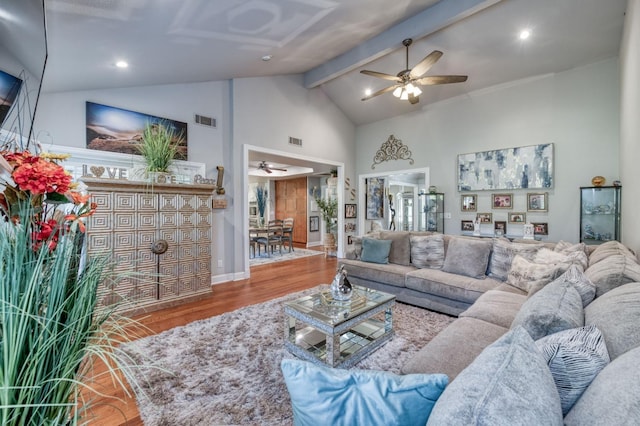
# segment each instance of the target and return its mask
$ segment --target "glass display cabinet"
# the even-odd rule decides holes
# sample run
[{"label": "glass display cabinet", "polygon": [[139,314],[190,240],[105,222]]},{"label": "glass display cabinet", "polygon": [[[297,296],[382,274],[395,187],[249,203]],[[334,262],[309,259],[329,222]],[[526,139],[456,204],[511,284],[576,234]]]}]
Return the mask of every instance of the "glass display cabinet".
[{"label": "glass display cabinet", "polygon": [[581,209],[580,220],[580,241],[586,244],[595,245],[612,240],[620,241],[620,219],[621,197],[621,186],[603,186],[601,187],[580,187],[581,193],[580,205]]},{"label": "glass display cabinet", "polygon": [[425,193],[423,194],[419,194],[420,205],[419,206],[419,231],[430,231],[444,233],[444,193]]}]

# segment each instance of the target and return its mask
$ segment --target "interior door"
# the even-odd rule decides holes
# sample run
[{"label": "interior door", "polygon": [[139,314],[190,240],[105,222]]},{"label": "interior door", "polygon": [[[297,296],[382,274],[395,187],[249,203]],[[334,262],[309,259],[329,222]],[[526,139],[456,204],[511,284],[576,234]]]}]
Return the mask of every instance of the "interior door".
[{"label": "interior door", "polygon": [[293,179],[279,180],[275,181],[276,218],[281,219],[289,217],[294,218],[293,242],[306,245],[307,241],[307,226],[306,222],[307,214],[307,177]]}]

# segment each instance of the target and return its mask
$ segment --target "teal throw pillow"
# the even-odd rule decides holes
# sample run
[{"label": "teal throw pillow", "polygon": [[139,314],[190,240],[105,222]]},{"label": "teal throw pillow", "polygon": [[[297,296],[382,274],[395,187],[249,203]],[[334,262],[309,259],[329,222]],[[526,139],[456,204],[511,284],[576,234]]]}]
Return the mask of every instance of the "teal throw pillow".
[{"label": "teal throw pillow", "polygon": [[420,374],[398,375],[381,371],[332,369],[327,367],[317,366],[307,361],[284,359],[280,364],[291,399],[295,426],[317,426],[322,425],[343,426],[361,425],[376,426],[425,425],[433,407],[448,383],[448,377],[443,374]]},{"label": "teal throw pillow", "polygon": [[362,238],[362,251],[361,260],[367,262],[383,264],[389,263],[389,256],[392,240],[382,240],[370,238]]}]

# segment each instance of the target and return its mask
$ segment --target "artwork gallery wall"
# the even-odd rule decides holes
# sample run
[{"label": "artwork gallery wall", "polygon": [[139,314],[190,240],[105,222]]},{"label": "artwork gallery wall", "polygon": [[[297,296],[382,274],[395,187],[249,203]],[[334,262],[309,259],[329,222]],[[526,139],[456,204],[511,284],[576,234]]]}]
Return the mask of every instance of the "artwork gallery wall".
[{"label": "artwork gallery wall", "polygon": [[[578,242],[579,238],[579,210],[580,186],[589,186],[593,176],[600,175],[607,177],[608,184],[620,178],[619,159],[620,121],[620,84],[618,59],[614,58],[563,72],[505,84],[439,103],[425,106],[413,113],[357,127],[357,141],[356,174],[368,174],[377,148],[392,134],[410,148],[415,163],[410,167],[406,161],[391,161],[375,166],[381,173],[400,169],[430,167],[430,184],[445,194],[445,212],[451,212],[451,219],[446,219],[447,233],[462,233],[460,220],[475,220],[476,212],[461,212],[461,194],[458,190],[457,169],[458,155],[469,153],[550,143],[554,144],[553,188],[526,190],[472,191],[478,195],[477,212],[491,213],[494,221],[507,221],[507,211],[523,212],[527,211],[527,192],[548,192],[548,212],[528,212],[527,222],[548,223],[548,235],[543,238],[552,241],[565,240]],[[492,209],[492,193],[513,192],[513,210]],[[428,88],[421,97],[429,96]],[[623,182],[623,201],[626,189]]]}]

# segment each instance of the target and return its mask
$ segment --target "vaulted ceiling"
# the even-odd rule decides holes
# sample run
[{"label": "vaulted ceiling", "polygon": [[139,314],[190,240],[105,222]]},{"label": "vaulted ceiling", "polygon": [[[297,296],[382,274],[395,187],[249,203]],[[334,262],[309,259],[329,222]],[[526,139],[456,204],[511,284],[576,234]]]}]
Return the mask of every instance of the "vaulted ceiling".
[{"label": "vaulted ceiling", "polygon": [[[45,0],[47,14],[49,57],[42,90],[49,92],[222,80],[236,78],[303,73],[306,87],[320,87],[356,125],[367,123],[427,107],[432,103],[499,84],[542,74],[558,72],[618,55],[627,0],[365,0],[100,0]],[[366,69],[394,75],[405,68],[405,51],[401,41],[409,37],[415,40],[409,51],[409,67],[413,66],[434,49],[445,53],[426,75],[461,74],[470,76],[466,83],[424,87],[420,102],[414,105],[386,93],[363,102],[365,89],[380,90],[394,82],[361,74],[359,70]],[[114,66],[117,60],[126,60],[130,66],[123,70]],[[518,36],[524,28],[531,32],[529,39],[521,40]],[[261,60],[265,55],[272,55],[269,61]]]}]

